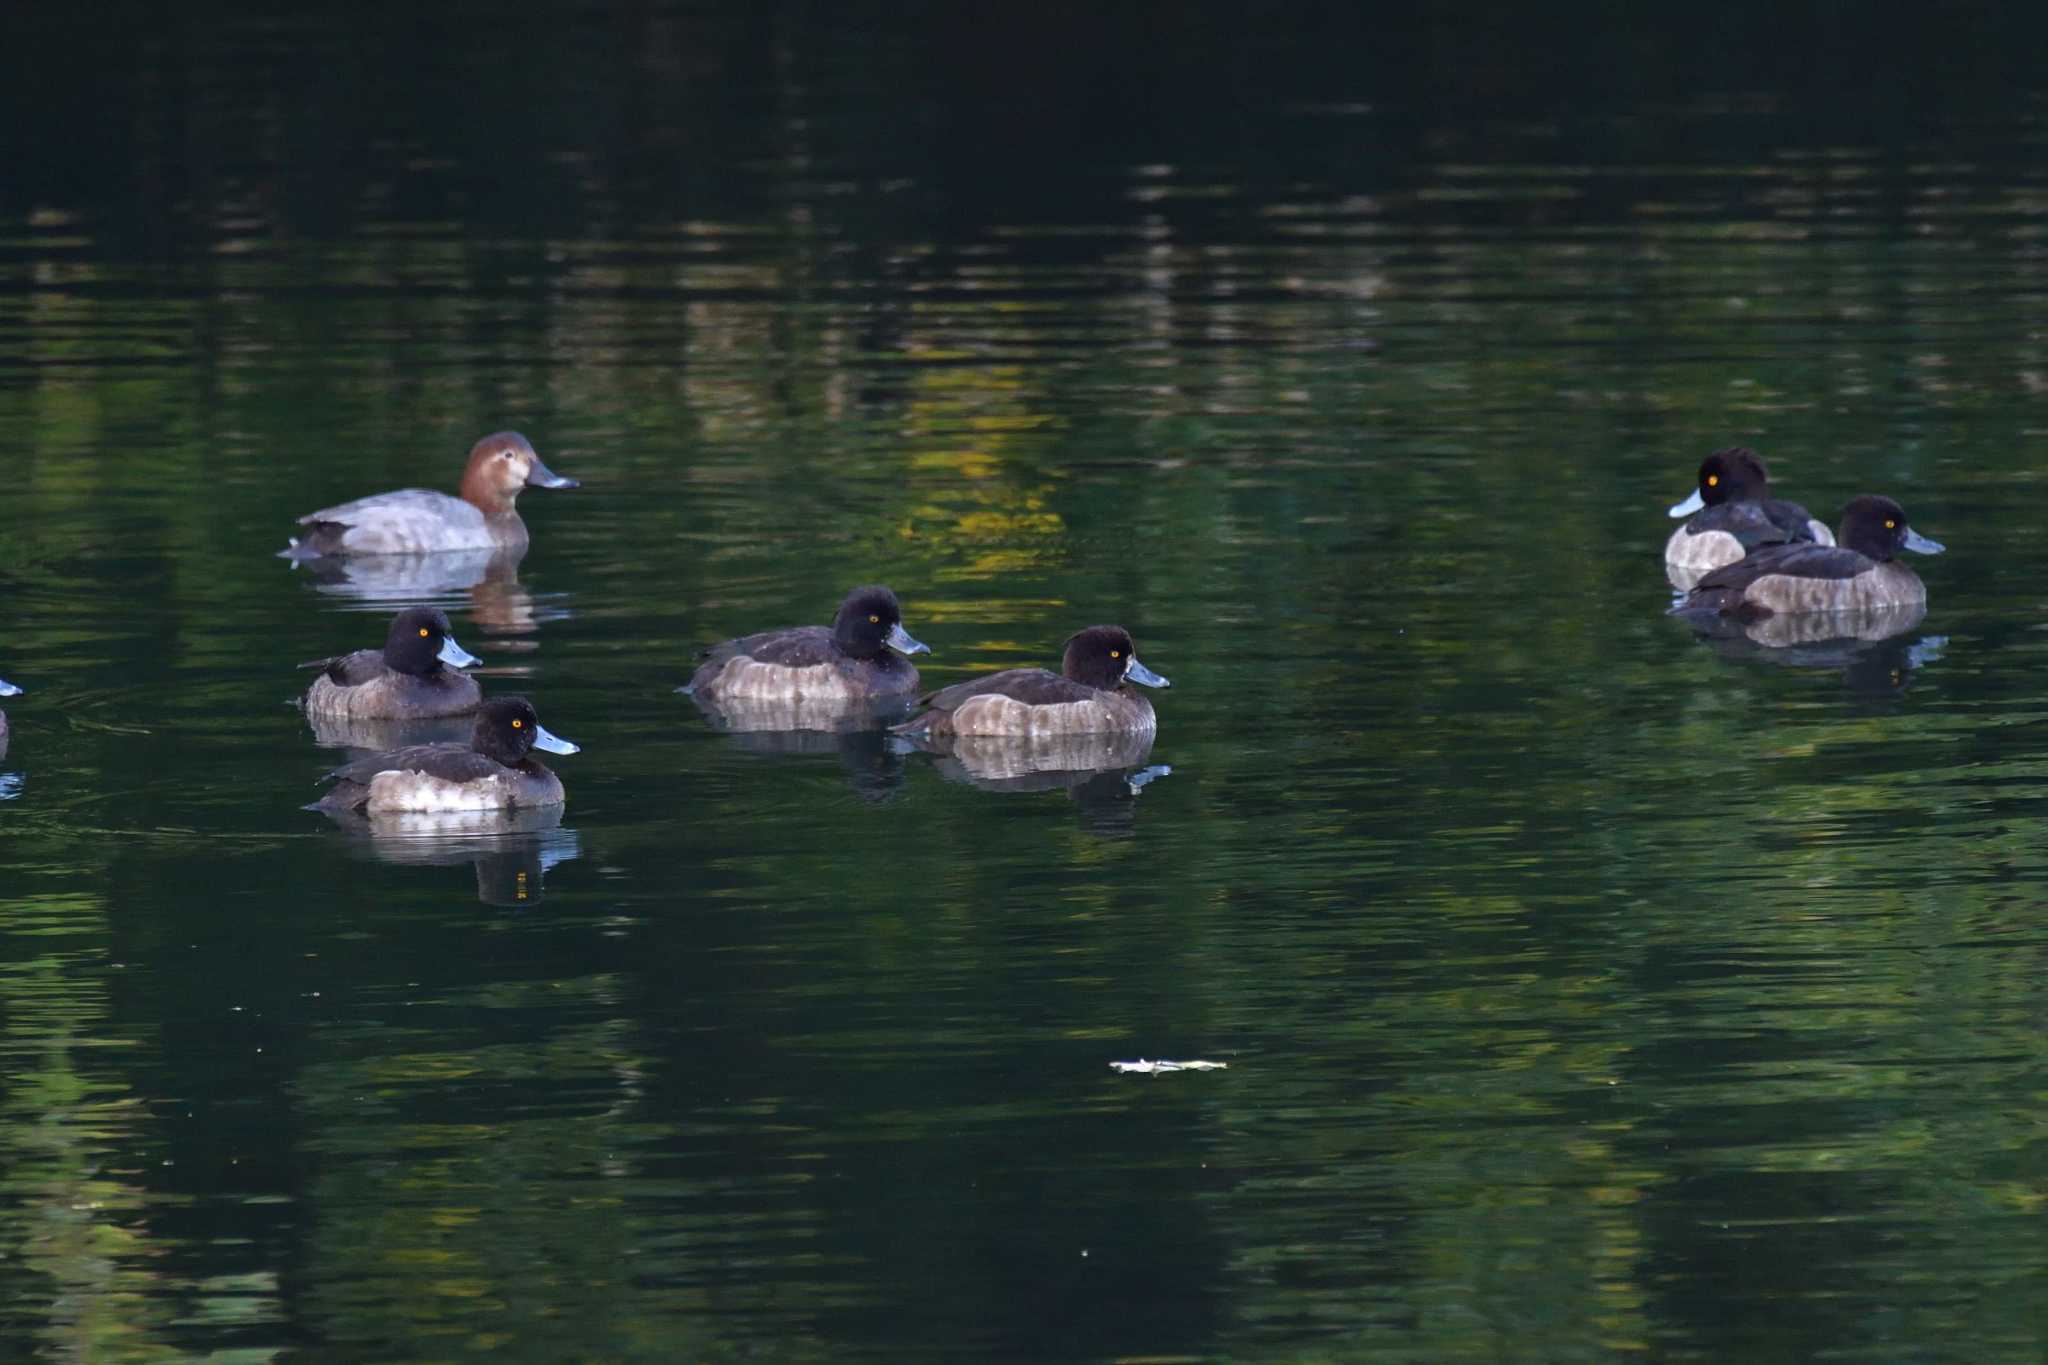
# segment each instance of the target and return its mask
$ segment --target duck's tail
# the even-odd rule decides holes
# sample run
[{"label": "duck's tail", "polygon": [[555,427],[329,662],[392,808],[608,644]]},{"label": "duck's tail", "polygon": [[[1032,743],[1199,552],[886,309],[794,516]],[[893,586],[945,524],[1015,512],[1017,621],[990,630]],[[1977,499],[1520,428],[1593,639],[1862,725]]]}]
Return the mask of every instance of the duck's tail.
[{"label": "duck's tail", "polygon": [[927,710],[906,721],[888,727],[888,733],[914,739],[931,739],[939,732],[940,722],[946,713],[935,710]]},{"label": "duck's tail", "polygon": [[1698,625],[1708,625],[1717,621],[1731,619],[1744,622],[1760,621],[1774,614],[1770,608],[1745,599],[1740,588],[1710,588],[1696,591],[1668,610],[1667,614]]}]

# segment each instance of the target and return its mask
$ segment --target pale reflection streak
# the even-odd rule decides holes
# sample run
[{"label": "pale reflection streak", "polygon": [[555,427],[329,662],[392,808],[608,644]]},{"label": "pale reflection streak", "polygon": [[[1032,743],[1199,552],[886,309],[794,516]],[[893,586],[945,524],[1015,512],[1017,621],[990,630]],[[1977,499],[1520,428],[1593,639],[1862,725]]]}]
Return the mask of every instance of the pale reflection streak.
[{"label": "pale reflection streak", "polygon": [[[381,613],[401,607],[424,604],[466,611],[468,618],[482,626],[493,653],[536,651],[542,623],[567,619],[571,612],[558,598],[539,599],[520,582],[518,569],[529,548],[522,545],[507,549],[477,549],[424,554],[350,556],[293,562],[292,570],[305,574],[320,594],[349,601],[353,608]],[[476,670],[479,677],[529,677],[535,672],[530,665],[497,663]],[[357,743],[351,739],[322,739],[322,743]]]},{"label": "pale reflection streak", "polygon": [[307,560],[292,564],[294,571],[305,573],[321,594],[360,604],[361,609],[380,613],[407,606],[426,605],[463,609],[492,635],[525,636],[537,634],[543,621],[565,619],[569,612],[559,605],[541,605],[519,579],[518,570],[528,550],[524,545],[512,549],[451,551],[429,554],[355,556]]},{"label": "pale reflection streak", "polygon": [[478,900],[485,904],[514,907],[538,903],[544,895],[544,875],[555,866],[582,855],[581,839],[575,830],[560,827],[564,807],[555,806],[498,811],[360,813],[321,809],[337,826],[353,835],[351,850],[374,861],[401,866],[457,866],[467,862],[474,866]]},{"label": "pale reflection streak", "polygon": [[933,754],[936,771],[950,780],[1001,793],[1064,792],[1081,811],[1090,829],[1099,834],[1125,834],[1134,816],[1134,802],[1148,785],[1173,773],[1166,764],[1145,764],[1154,744],[1154,733],[1105,732],[1024,736],[891,737],[891,743],[903,751]]},{"label": "pale reflection streak", "polygon": [[1915,633],[1926,615],[1926,603],[1920,602],[1834,612],[1778,613],[1753,622],[1730,617],[1690,622],[1696,638],[1711,645],[1724,658],[1788,667],[1841,671],[1850,690],[1873,695],[1902,693],[1912,671],[1941,659],[1948,637]]}]

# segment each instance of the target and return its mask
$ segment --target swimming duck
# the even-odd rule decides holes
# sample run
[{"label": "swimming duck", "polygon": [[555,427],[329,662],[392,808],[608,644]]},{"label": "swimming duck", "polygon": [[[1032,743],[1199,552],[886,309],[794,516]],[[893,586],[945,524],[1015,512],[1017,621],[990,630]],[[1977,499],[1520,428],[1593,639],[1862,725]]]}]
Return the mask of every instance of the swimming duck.
[{"label": "swimming duck", "polygon": [[309,714],[334,717],[410,719],[468,714],[482,703],[481,689],[475,679],[456,670],[481,662],[455,641],[447,615],[437,608],[415,607],[397,613],[381,650],[366,649],[298,665],[326,670],[310,686],[302,701]]},{"label": "swimming duck", "polygon": [[1039,668],[1010,669],[941,689],[920,700],[930,709],[896,729],[907,736],[985,735],[1024,736],[1105,731],[1152,732],[1157,723],[1151,702],[1128,687],[1131,682],[1162,689],[1171,683],[1138,660],[1130,633],[1120,626],[1102,625],[1081,630],[1066,641],[1061,675]]},{"label": "swimming duck", "polygon": [[1754,620],[1776,613],[1844,611],[1925,603],[1925,587],[1916,574],[1895,559],[1900,550],[1932,555],[1946,548],[1913,530],[1898,502],[1880,495],[1859,495],[1844,506],[1838,545],[1786,544],[1766,546],[1702,577],[1672,615],[1737,615]]},{"label": "swimming duck", "polygon": [[1696,488],[1692,495],[1669,509],[1669,516],[1689,519],[1668,538],[1665,553],[1667,563],[1678,569],[1704,571],[1732,563],[1764,545],[1803,542],[1827,546],[1836,543],[1828,528],[1796,503],[1769,497],[1769,474],[1761,457],[1747,447],[1730,447],[1712,452],[1700,466]]},{"label": "swimming duck", "polygon": [[684,691],[713,704],[730,700],[844,702],[912,695],[920,685],[917,669],[902,657],[930,651],[903,628],[897,596],[887,587],[870,586],[853,589],[838,608],[832,626],[791,627],[728,640],[708,649]]},{"label": "swimming duck", "polygon": [[515,506],[519,492],[530,485],[554,490],[579,487],[578,481],[555,474],[543,463],[523,434],[505,430],[482,438],[472,447],[461,481],[459,498],[431,490],[413,488],[373,495],[310,513],[297,521],[309,529],[279,554],[294,561],[331,556],[399,554],[524,547],[529,536]]},{"label": "swimming duck", "polygon": [[535,749],[558,754],[575,754],[579,747],[548,732],[539,723],[533,706],[523,696],[496,697],[482,704],[469,743],[415,745],[357,760],[325,774],[337,784],[315,806],[322,810],[411,811],[476,811],[558,805],[566,799],[561,781],[530,752]]},{"label": "swimming duck", "polygon": [[[5,757],[9,736],[9,728],[5,712],[0,710],[0,757]],[[0,679],[0,697],[20,695],[24,689]]]}]

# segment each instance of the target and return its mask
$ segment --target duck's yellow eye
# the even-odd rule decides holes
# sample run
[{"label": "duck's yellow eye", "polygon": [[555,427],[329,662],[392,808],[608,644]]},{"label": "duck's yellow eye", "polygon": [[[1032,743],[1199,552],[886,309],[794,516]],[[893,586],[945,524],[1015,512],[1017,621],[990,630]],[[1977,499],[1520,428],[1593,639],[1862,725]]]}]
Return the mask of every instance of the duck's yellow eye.
[{"label": "duck's yellow eye", "polygon": [[431,634],[431,630],[428,628],[421,628],[418,635],[422,638],[429,638]]},{"label": "duck's yellow eye", "polygon": [[871,614],[869,619],[872,624],[878,624],[880,619],[879,614]]},{"label": "duck's yellow eye", "polygon": [[1885,529],[1896,529],[1896,522],[1892,519],[1887,519],[1885,522]]},{"label": "duck's yellow eye", "polygon": [[1719,479],[1718,475],[1709,474],[1705,480],[1707,487],[1718,487]]},{"label": "duck's yellow eye", "polygon": [[1113,659],[1122,658],[1121,651],[1113,649],[1109,653],[1111,658]]},{"label": "duck's yellow eye", "polygon": [[510,723],[512,728],[516,730],[523,728],[523,721],[515,717]]}]

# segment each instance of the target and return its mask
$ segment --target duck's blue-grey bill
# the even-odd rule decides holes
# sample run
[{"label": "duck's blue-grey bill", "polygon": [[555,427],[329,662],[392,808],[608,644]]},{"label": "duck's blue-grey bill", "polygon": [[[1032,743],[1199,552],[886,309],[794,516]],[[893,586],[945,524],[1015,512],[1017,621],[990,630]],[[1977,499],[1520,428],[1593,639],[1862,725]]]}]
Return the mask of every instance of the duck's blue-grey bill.
[{"label": "duck's blue-grey bill", "polygon": [[1922,554],[1938,554],[1945,552],[1945,546],[1920,534],[1909,526],[1906,530],[1904,548]]},{"label": "duck's blue-grey bill", "polygon": [[4,680],[0,680],[0,696],[12,696],[22,694],[23,689]]},{"label": "duck's blue-grey bill", "polygon": [[445,637],[437,656],[439,661],[452,667],[463,668],[479,664],[481,660],[460,646],[452,635]]},{"label": "duck's blue-grey bill", "polygon": [[899,623],[892,626],[885,642],[888,647],[904,655],[911,655],[924,652],[930,652],[929,647],[910,636]]},{"label": "duck's blue-grey bill", "polygon": [[1133,654],[1129,658],[1124,676],[1126,680],[1155,688],[1166,688],[1171,686],[1170,681],[1148,668]]},{"label": "duck's blue-grey bill", "polygon": [[551,733],[541,726],[535,725],[534,747],[551,753],[566,755],[580,752],[580,747]]},{"label": "duck's blue-grey bill", "polygon": [[1127,785],[1132,792],[1137,792],[1151,782],[1170,775],[1174,771],[1170,765],[1155,764],[1130,773],[1126,777]]},{"label": "duck's blue-grey bill", "polygon": [[581,486],[578,480],[558,475],[548,468],[536,454],[532,462],[526,481],[526,486],[536,486],[549,489],[571,489]]},{"label": "duck's blue-grey bill", "polygon": [[1686,499],[1668,508],[1668,516],[1672,518],[1686,517],[1702,509],[1705,505],[1703,497],[1697,487]]}]

